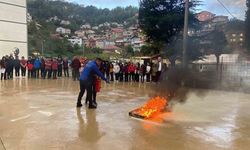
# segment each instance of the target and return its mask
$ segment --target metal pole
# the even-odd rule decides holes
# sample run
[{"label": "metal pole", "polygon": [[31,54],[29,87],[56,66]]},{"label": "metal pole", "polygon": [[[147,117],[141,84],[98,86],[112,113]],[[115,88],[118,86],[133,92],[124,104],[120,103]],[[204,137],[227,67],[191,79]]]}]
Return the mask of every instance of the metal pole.
[{"label": "metal pole", "polygon": [[42,56],[44,56],[44,40],[42,40]]},{"label": "metal pole", "polygon": [[187,67],[187,48],[188,32],[188,24],[189,8],[189,0],[186,0],[185,3],[185,12],[184,25],[183,40],[183,63],[182,61],[183,65],[184,68]]}]

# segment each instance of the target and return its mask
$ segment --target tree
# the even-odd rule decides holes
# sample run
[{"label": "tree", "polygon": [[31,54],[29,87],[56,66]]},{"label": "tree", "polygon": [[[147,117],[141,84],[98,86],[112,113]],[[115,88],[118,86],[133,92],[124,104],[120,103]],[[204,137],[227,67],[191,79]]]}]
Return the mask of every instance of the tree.
[{"label": "tree", "polygon": [[[145,33],[150,41],[162,41],[167,43],[171,42],[172,38],[180,33],[180,32],[183,28],[184,24],[184,11],[185,9],[184,4],[184,0],[141,0],[140,2],[139,15],[139,24],[141,28]],[[195,23],[197,19],[195,19],[194,15],[190,15],[190,24],[194,24]],[[193,3],[190,3],[192,9],[194,7],[198,4],[194,1]]]},{"label": "tree", "polygon": [[249,29],[250,23],[250,0],[246,0],[247,9],[246,13],[245,28],[246,32],[245,33],[246,41],[245,39],[245,44],[248,51],[250,54],[250,27]]},{"label": "tree", "polygon": [[[179,37],[182,30],[184,26],[184,22],[185,0],[140,0],[139,17],[139,25],[146,35],[150,44],[156,43],[160,43],[162,50],[164,46],[164,52],[171,62],[174,63],[176,59],[182,56],[180,44],[179,42],[182,42]],[[198,25],[198,21],[195,17],[191,11],[189,17],[189,21],[190,27],[194,28]],[[191,10],[197,6],[199,2],[194,0],[190,5]]]},{"label": "tree", "polygon": [[227,44],[227,40],[225,35],[223,31],[216,29],[208,35],[210,39],[211,43],[211,47],[210,47],[213,51],[213,53],[216,57],[216,66],[218,72],[219,66],[221,53],[222,55],[225,51],[225,48]]},{"label": "tree", "polygon": [[[165,48],[165,54],[168,58],[170,62],[172,67],[176,66],[175,65],[176,60],[177,60],[182,58],[182,54],[183,40],[181,36],[174,41],[176,42],[172,42],[166,45]],[[189,62],[191,62],[203,58],[203,53],[201,51],[201,46],[200,42],[199,37],[190,37],[188,38],[187,53],[187,58]]]},{"label": "tree", "polygon": [[131,56],[134,56],[135,54],[133,47],[131,45],[127,45],[129,46],[124,47],[122,54],[124,58],[127,58]]}]

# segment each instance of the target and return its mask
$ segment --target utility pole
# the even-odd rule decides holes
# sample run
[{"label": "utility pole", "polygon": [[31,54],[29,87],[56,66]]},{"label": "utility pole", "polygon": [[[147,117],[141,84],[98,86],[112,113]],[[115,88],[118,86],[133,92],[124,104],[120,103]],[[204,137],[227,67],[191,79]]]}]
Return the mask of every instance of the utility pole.
[{"label": "utility pole", "polygon": [[188,33],[188,26],[189,10],[189,0],[186,0],[185,3],[185,13],[184,24],[183,39],[183,61],[182,59],[183,67],[186,68],[187,66],[187,49]]},{"label": "utility pole", "polygon": [[42,56],[44,56],[44,44],[45,40],[42,40]]}]

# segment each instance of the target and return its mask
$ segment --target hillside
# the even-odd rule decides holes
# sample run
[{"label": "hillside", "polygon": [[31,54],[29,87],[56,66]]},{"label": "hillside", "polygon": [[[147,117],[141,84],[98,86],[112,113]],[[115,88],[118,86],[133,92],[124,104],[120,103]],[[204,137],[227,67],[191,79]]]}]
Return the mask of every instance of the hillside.
[{"label": "hillside", "polygon": [[[123,28],[127,28],[136,25],[137,21],[138,8],[130,6],[125,8],[119,7],[115,8],[111,10],[107,9],[99,9],[93,6],[84,6],[76,4],[63,1],[39,0],[28,0],[27,2],[28,12],[32,18],[29,22],[28,26],[29,42],[29,52],[30,54],[35,51],[37,51],[41,53],[42,49],[45,49],[44,53],[50,55],[55,55],[59,54],[64,55],[73,55],[79,51],[78,49],[83,49],[78,46],[73,46],[68,42],[67,38],[74,36],[73,32],[80,30],[83,25],[89,25],[92,27],[97,27],[103,24],[109,24],[113,27],[122,26]],[[57,33],[55,32],[58,27],[66,28],[71,30],[71,34],[67,35],[61,35],[61,38],[51,38],[51,35]],[[105,34],[104,31],[106,30],[96,30],[100,34]]]}]

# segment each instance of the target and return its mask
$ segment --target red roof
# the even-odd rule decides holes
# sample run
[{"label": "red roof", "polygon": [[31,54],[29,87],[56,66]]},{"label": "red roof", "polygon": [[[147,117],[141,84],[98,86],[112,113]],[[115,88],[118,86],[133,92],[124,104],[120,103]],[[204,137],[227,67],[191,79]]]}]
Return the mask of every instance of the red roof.
[{"label": "red roof", "polygon": [[111,28],[112,32],[119,33],[123,32],[124,30],[120,28],[112,28],[112,30]]},{"label": "red roof", "polygon": [[108,50],[119,50],[120,48],[114,45],[107,45],[105,46],[101,49]]}]

